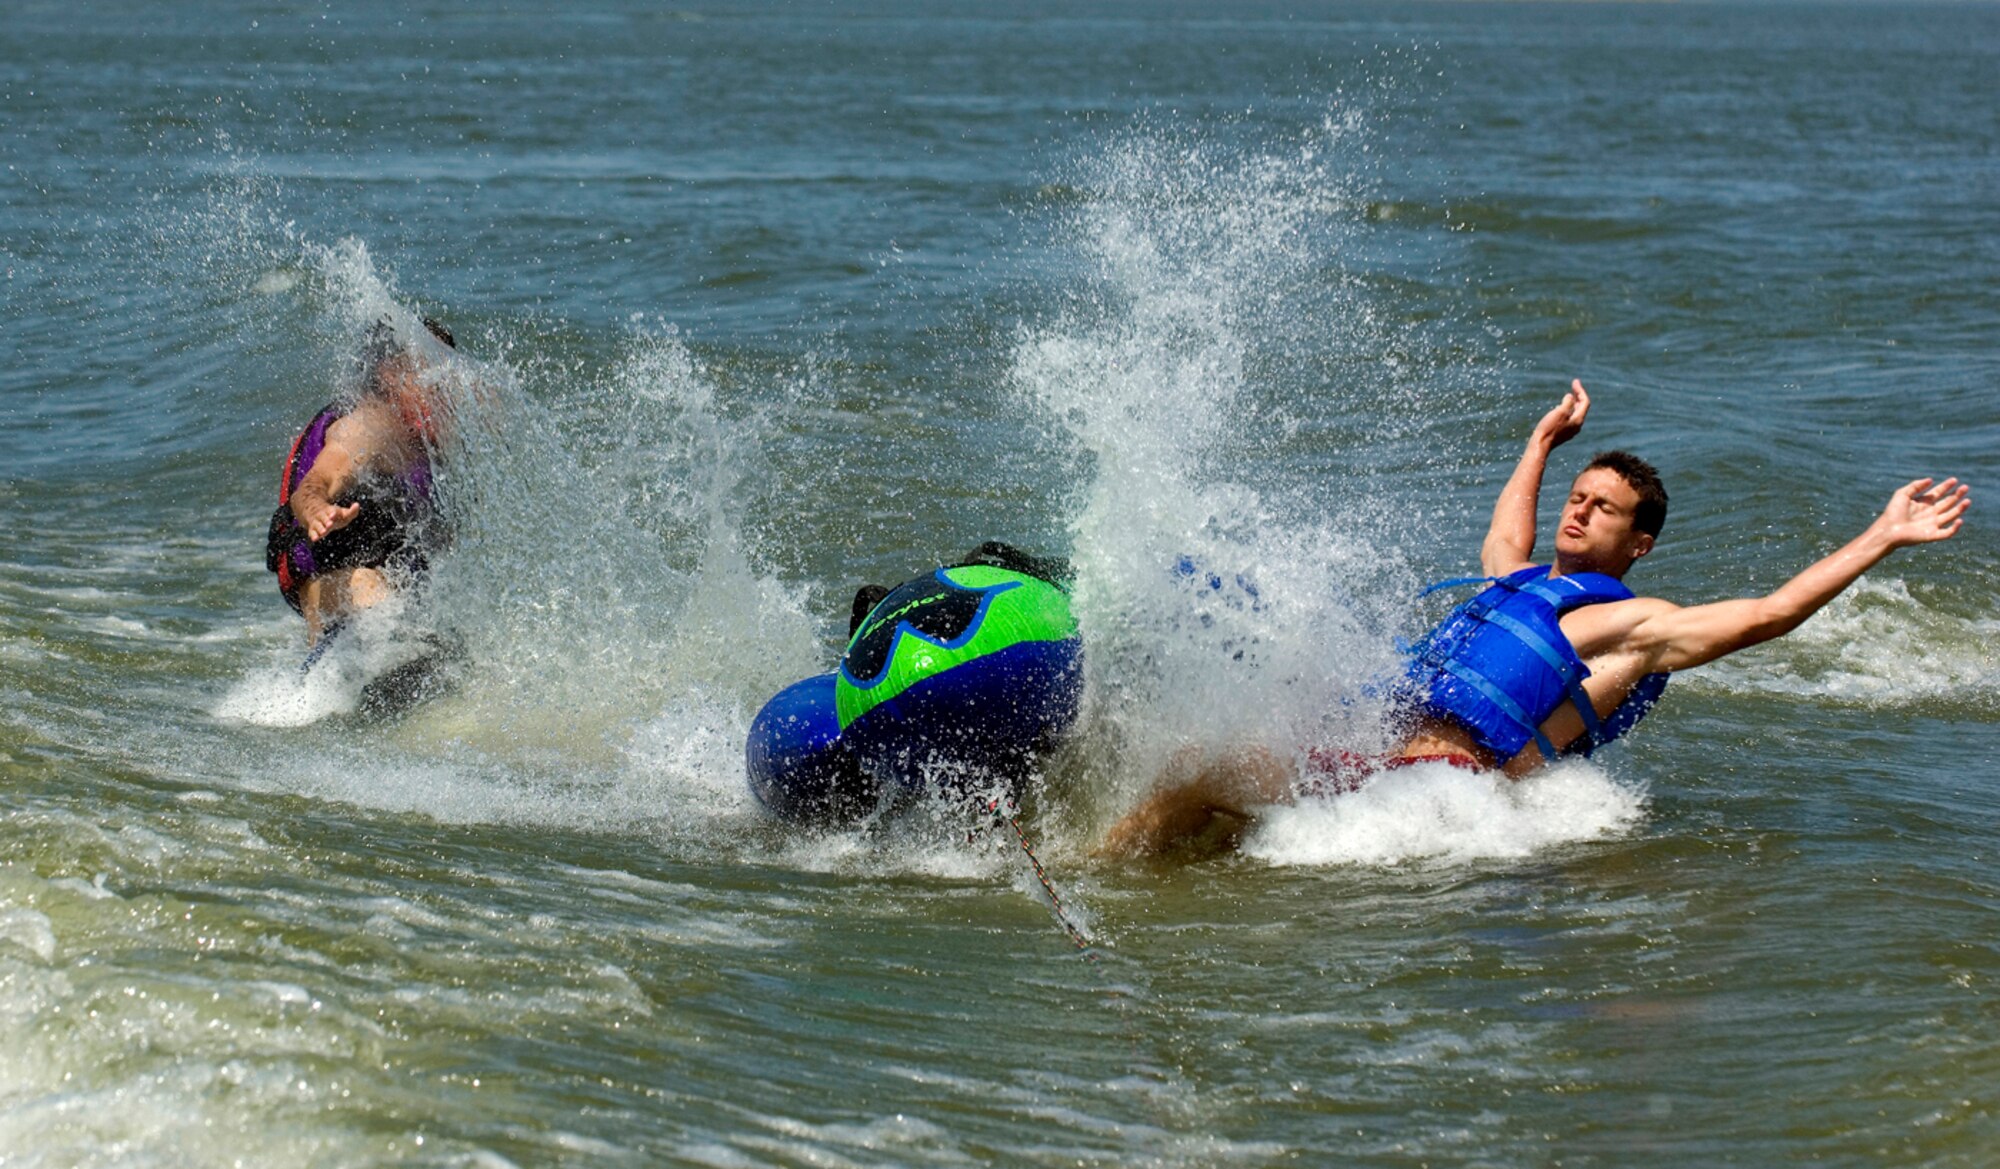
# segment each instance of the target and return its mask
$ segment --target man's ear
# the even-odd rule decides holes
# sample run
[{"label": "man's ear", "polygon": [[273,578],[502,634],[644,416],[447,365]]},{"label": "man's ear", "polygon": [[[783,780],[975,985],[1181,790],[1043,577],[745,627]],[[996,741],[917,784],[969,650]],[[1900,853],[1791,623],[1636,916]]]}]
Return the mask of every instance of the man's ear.
[{"label": "man's ear", "polygon": [[1652,534],[1640,532],[1635,534],[1633,545],[1633,553],[1634,559],[1644,557],[1654,548],[1655,538]]}]

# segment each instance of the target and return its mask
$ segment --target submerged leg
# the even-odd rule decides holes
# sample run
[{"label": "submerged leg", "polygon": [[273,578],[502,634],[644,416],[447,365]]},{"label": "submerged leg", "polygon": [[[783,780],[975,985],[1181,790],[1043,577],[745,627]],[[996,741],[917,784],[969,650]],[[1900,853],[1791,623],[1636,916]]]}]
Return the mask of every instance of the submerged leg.
[{"label": "submerged leg", "polygon": [[309,579],[300,590],[301,611],[306,620],[309,645],[317,646],[323,637],[330,635],[347,616],[385,601],[393,590],[380,569],[359,567],[335,570]]},{"label": "submerged leg", "polygon": [[1191,748],[1174,756],[1155,791],[1109,829],[1096,851],[1098,855],[1126,857],[1157,854],[1204,835],[1220,817],[1248,823],[1252,806],[1292,802],[1292,768],[1269,751],[1259,747],[1235,750],[1211,761],[1197,748]]}]

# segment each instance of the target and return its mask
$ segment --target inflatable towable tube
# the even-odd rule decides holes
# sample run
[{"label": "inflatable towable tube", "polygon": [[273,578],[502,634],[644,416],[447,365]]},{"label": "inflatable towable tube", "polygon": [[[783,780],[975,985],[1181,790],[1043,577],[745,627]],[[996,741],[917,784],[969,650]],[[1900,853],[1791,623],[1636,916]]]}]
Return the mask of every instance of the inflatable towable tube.
[{"label": "inflatable towable tube", "polygon": [[745,751],[751,791],[768,811],[794,822],[837,825],[852,822],[910,792],[954,789],[960,781],[1019,780],[1036,754],[1053,746],[1075,721],[1082,685],[1081,639],[1064,589],[1020,571],[982,564],[939,569],[891,590],[858,622],[836,671],[799,681],[774,695],[753,721]]}]

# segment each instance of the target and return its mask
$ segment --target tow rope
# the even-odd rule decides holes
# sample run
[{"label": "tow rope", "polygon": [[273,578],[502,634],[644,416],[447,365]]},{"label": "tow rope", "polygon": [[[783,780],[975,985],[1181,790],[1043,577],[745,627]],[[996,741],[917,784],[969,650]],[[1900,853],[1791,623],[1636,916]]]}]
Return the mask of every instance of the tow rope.
[{"label": "tow rope", "polygon": [[987,812],[1010,828],[1035,877],[1044,891],[1054,917],[1070,939],[1089,961],[1096,962],[1098,957],[1090,937],[1076,922],[1065,907],[1062,899],[1019,824],[1017,812],[1011,808],[1003,809],[998,798],[987,802]]}]

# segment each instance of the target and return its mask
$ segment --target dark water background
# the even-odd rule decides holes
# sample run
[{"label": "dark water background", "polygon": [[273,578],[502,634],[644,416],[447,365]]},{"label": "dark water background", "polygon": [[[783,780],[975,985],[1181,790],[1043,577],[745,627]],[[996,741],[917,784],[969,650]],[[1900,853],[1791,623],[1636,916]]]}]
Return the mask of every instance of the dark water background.
[{"label": "dark water background", "polygon": [[[1997,556],[1982,492],[1999,471],[2000,10],[1984,5],[952,5],[18,5],[0,19],[0,864],[0,1164],[367,1164],[1986,1165],[2000,1136]],[[1576,375],[1597,398],[1582,448],[1629,445],[1661,464],[1675,502],[1664,542],[1633,583],[1687,601],[1766,590],[1859,530],[1907,478],[1959,474],[1980,501],[1956,542],[1900,554],[1793,637],[1687,678],[1628,747],[1513,788],[1440,774],[1274,815],[1239,858],[1152,866],[1091,860],[1089,844],[1181,744],[1366,738],[1362,680],[1424,619],[1413,584],[1470,570],[1487,508],[1529,425]],[[1102,956],[1071,950],[1006,845],[919,823],[803,838],[764,824],[742,790],[742,731],[765,695],[830,663],[846,594],[994,536],[1073,555],[1094,662],[1085,738],[1046,778],[1030,828]],[[477,667],[461,692],[385,726],[339,713],[353,694],[285,694],[300,639],[258,556],[279,459],[371,319],[421,311],[446,318],[489,394],[444,489],[463,525],[419,616],[460,631]],[[1184,552],[1255,575],[1270,606],[1190,615],[1160,566]]]}]

